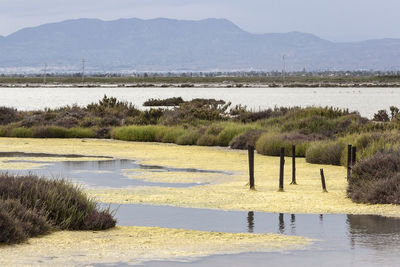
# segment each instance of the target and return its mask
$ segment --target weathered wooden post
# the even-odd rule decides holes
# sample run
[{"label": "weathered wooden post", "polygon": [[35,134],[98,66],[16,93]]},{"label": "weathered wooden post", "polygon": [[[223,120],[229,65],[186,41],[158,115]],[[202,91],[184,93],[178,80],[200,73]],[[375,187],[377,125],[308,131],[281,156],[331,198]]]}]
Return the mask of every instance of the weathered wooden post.
[{"label": "weathered wooden post", "polygon": [[279,188],[278,192],[283,192],[284,190],[284,168],[285,158],[284,160],[285,154],[285,148],[283,147],[281,147],[280,154],[280,167],[279,184]]},{"label": "weathered wooden post", "polygon": [[324,173],[323,169],[320,169],[321,180],[323,192],[328,192],[326,188],[326,185]]},{"label": "weathered wooden post", "polygon": [[351,174],[351,169],[352,153],[352,145],[350,144],[348,145],[347,154],[347,178],[349,181]]},{"label": "weathered wooden post", "polygon": [[254,177],[254,146],[249,145],[248,147],[248,151],[249,167],[249,179],[250,189],[254,189],[255,188]]},{"label": "weathered wooden post", "polygon": [[291,185],[297,185],[296,180],[296,154],[295,156],[296,150],[295,145],[292,145],[292,180]]},{"label": "weathered wooden post", "polygon": [[354,145],[352,148],[352,158],[351,163],[352,161],[352,166],[354,166],[356,162],[356,157],[357,149]]}]

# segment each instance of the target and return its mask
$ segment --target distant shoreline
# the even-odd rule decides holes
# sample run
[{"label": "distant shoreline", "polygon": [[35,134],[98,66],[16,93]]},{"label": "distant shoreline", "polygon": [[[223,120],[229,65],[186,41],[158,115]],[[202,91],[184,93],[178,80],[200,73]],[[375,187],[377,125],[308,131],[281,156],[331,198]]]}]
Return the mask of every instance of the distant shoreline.
[{"label": "distant shoreline", "polygon": [[211,83],[203,84],[196,83],[194,84],[148,84],[144,83],[138,84],[94,84],[90,83],[80,84],[45,84],[0,84],[0,88],[69,88],[148,88],[152,87],[157,88],[233,88],[231,89],[240,88],[400,88],[400,83],[390,84],[294,84],[277,84],[273,85],[267,84],[245,84],[241,86],[222,84]]},{"label": "distant shoreline", "polygon": [[101,77],[91,76],[85,77],[84,82],[80,76],[52,76],[46,77],[46,83],[44,77],[39,76],[33,77],[0,77],[0,88],[25,87],[41,87],[58,88],[81,87],[87,88],[94,87],[141,87],[174,88],[178,87],[211,88],[264,88],[287,87],[299,88],[300,87],[311,88],[338,87],[343,88],[382,87],[400,87],[400,76],[394,75],[388,75],[384,76],[289,76],[284,78],[279,76],[270,77],[266,76],[236,77],[132,77],[128,76],[116,77]]}]

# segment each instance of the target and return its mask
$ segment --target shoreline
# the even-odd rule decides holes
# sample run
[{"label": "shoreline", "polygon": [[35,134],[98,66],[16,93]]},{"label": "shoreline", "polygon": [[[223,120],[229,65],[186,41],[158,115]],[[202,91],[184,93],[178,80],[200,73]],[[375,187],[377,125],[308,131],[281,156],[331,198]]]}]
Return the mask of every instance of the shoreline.
[{"label": "shoreline", "polygon": [[388,83],[377,83],[373,82],[365,83],[331,83],[327,82],[303,83],[294,82],[280,83],[242,83],[226,82],[218,83],[200,83],[196,82],[184,83],[149,83],[144,83],[0,83],[0,88],[148,88],[152,87],[157,88],[233,88],[231,89],[240,88],[400,88],[400,82]]}]

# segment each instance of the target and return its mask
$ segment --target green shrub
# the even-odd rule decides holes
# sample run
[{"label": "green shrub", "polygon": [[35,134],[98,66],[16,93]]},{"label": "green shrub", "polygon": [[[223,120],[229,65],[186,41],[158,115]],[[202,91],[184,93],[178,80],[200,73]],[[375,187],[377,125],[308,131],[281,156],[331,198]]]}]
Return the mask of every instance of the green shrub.
[{"label": "green shrub", "polygon": [[162,129],[156,138],[156,139],[158,142],[169,143],[176,143],[179,137],[185,133],[185,131],[183,128],[177,127],[163,127]]},{"label": "green shrub", "polygon": [[165,127],[161,126],[154,126],[150,125],[152,126],[133,126],[119,127],[114,129],[111,134],[112,138],[119,140],[129,141],[150,142],[156,142],[158,138],[162,139],[161,134]]},{"label": "green shrub", "polygon": [[5,127],[0,127],[0,137],[6,137],[7,135],[7,131]]},{"label": "green shrub", "polygon": [[85,128],[72,128],[67,130],[66,135],[67,138],[92,138],[96,135],[94,133],[91,129]]},{"label": "green shrub", "polygon": [[256,130],[251,130],[247,131],[242,134],[237,136],[231,141],[230,146],[233,149],[247,149],[249,145],[255,146],[257,141],[265,132],[264,130],[254,129]]},{"label": "green shrub", "polygon": [[306,161],[310,163],[319,164],[341,165],[341,161],[342,155],[345,149],[345,144],[339,141],[322,141],[320,142],[316,142],[310,145],[306,151]]},{"label": "green shrub", "polygon": [[217,142],[217,137],[211,134],[204,134],[200,136],[200,137],[197,141],[197,145],[202,146],[215,146]]},{"label": "green shrub", "polygon": [[33,137],[33,133],[31,129],[26,128],[22,127],[20,127],[12,129],[10,133],[10,137],[25,138],[29,138]]},{"label": "green shrub", "polygon": [[286,132],[293,131],[300,131],[301,133],[308,134],[315,133],[322,134],[326,136],[332,136],[335,129],[335,125],[333,120],[329,120],[324,117],[315,115],[313,116],[304,118],[296,120],[292,120],[285,122],[282,126],[282,131]]},{"label": "green shrub", "polygon": [[200,136],[200,133],[194,130],[189,130],[184,133],[185,134],[180,135],[176,141],[177,144],[182,145],[196,145],[198,140]]},{"label": "green shrub", "polygon": [[228,124],[217,136],[217,145],[220,146],[229,146],[230,142],[237,136],[255,127],[253,126],[238,124]]},{"label": "green shrub", "polygon": [[292,146],[295,145],[296,147],[296,157],[305,157],[306,151],[311,142],[317,139],[319,139],[322,137],[315,135],[306,135],[297,133],[293,133],[286,134],[272,133],[268,133],[261,136],[256,143],[256,148],[257,152],[263,155],[276,156],[280,156],[280,148],[283,147],[285,148],[285,156],[292,156]]},{"label": "green shrub", "polygon": [[67,135],[67,130],[64,128],[59,127],[55,126],[40,126],[32,128],[33,133],[33,137],[38,138],[65,138]]},{"label": "green shrub", "polygon": [[217,136],[224,128],[223,124],[221,123],[215,123],[211,124],[211,125],[207,127],[206,134],[211,135]]}]

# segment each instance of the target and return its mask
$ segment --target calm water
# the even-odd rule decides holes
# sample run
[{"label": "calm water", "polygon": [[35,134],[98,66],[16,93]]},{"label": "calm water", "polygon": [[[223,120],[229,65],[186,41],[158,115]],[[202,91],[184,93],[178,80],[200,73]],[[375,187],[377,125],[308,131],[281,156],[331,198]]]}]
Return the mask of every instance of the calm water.
[{"label": "calm water", "polygon": [[[398,266],[400,259],[400,219],[368,215],[329,214],[325,215],[268,213],[249,211],[228,211],[148,205],[132,204],[117,205],[112,203],[111,208],[116,210],[116,216],[119,225],[134,226],[151,226],[195,230],[239,233],[243,232],[256,233],[279,233],[287,235],[298,235],[314,239],[313,243],[301,249],[282,252],[258,253],[245,253],[230,255],[217,255],[206,257],[190,262],[167,262],[157,261],[143,263],[147,267],[173,266],[291,266],[295,264],[300,266]],[[106,159],[102,161],[77,161],[47,162],[45,166],[37,170],[27,170],[50,177],[68,177],[75,181],[90,187],[101,187],[151,186],[191,187],[199,184],[174,184],[150,183],[143,181],[129,179],[126,175],[126,169],[134,169],[140,174],[141,170],[160,172],[172,171],[177,172],[210,172],[205,170],[169,168],[161,166],[151,166],[141,165],[132,160],[112,159]],[[24,162],[24,157],[29,157],[30,162],[38,162],[31,157],[60,157],[61,155],[22,153],[0,153],[0,157],[15,157],[11,161]],[[117,264],[101,264],[97,266],[128,266],[127,263],[121,262]],[[62,155],[72,158],[80,155]],[[15,171],[22,174],[26,171]]]},{"label": "calm water", "polygon": [[85,105],[96,102],[104,96],[104,94],[134,103],[138,107],[142,107],[142,103],[151,98],[165,98],[177,96],[182,96],[185,100],[189,100],[193,98],[210,98],[223,99],[227,101],[231,101],[233,105],[240,104],[245,105],[255,110],[278,106],[333,106],[353,110],[357,110],[364,116],[371,117],[378,109],[387,109],[392,105],[398,106],[400,101],[400,88],[0,88],[0,106],[11,106],[23,110],[30,110],[43,109],[47,107],[53,108],[72,104]]},{"label": "calm water", "polygon": [[23,157],[60,157],[62,156],[71,158],[74,157],[82,157],[78,155],[62,155],[27,153],[17,153],[13,152],[5,153],[0,153],[0,157],[15,157],[15,159],[4,162],[22,162],[46,164],[38,169],[12,170],[3,170],[11,174],[25,175],[30,173],[51,178],[66,178],[89,187],[98,187],[117,188],[137,186],[184,187],[189,187],[203,185],[206,183],[174,183],[148,182],[140,179],[132,179],[128,176],[140,177],[143,171],[155,173],[166,172],[199,173],[215,173],[229,175],[232,173],[219,171],[195,169],[191,168],[172,168],[160,166],[148,165],[140,164],[132,160],[118,159],[110,159],[98,161],[72,161],[48,162],[31,160],[24,160]]},{"label": "calm water", "polygon": [[[398,266],[400,251],[400,219],[368,215],[356,215],[334,214],[323,215],[303,214],[283,214],[256,212],[228,211],[159,206],[131,204],[133,205],[120,205],[116,216],[120,225],[135,226],[157,226],[161,227],[207,231],[244,233],[279,233],[287,235],[298,235],[307,237],[315,240],[315,242],[301,250],[295,250],[287,252],[259,253],[245,253],[233,255],[219,255],[204,258],[194,262],[185,263],[169,262],[149,262],[143,265],[148,266],[266,266],[293,266],[293,262],[300,266]],[[111,208],[117,208],[114,204]]]}]

